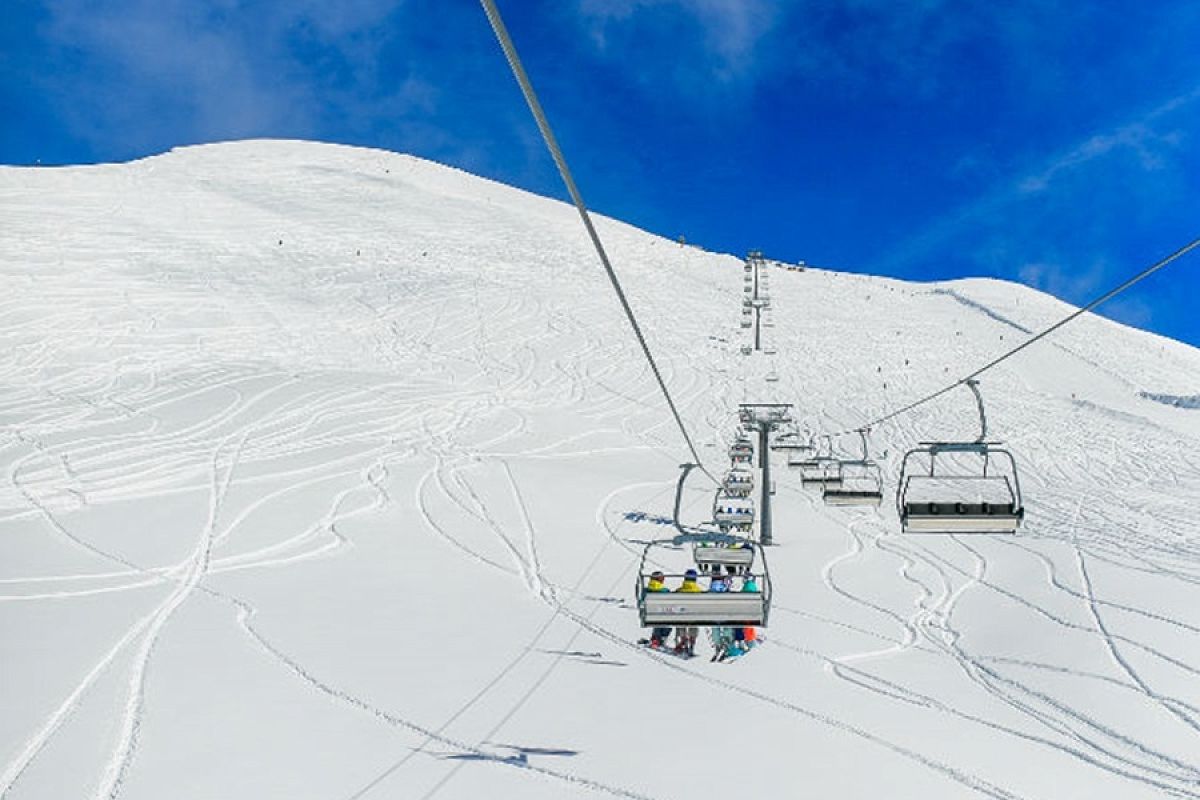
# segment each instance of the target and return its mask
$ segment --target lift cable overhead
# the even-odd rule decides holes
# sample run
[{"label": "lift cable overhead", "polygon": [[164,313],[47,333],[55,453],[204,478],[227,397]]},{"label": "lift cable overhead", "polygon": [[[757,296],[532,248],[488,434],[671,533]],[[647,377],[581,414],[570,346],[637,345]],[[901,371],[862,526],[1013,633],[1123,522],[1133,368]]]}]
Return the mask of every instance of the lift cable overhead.
[{"label": "lift cable overhead", "polygon": [[870,429],[923,405],[969,382],[1038,341],[1048,336],[1080,316],[1092,310],[1200,246],[1200,238],[1196,238],[1105,294],[1073,312],[1054,324],[1015,347],[990,361],[964,377],[922,398],[863,425],[831,434],[838,437],[855,433],[861,428]]},{"label": "lift cable overhead", "polygon": [[694,460],[711,480],[717,482],[715,477],[704,468],[702,460],[685,426],[650,350],[601,241],[544,112],[498,10],[493,0],[481,0],[482,6],[538,126],[539,130],[596,251],[647,361]]}]

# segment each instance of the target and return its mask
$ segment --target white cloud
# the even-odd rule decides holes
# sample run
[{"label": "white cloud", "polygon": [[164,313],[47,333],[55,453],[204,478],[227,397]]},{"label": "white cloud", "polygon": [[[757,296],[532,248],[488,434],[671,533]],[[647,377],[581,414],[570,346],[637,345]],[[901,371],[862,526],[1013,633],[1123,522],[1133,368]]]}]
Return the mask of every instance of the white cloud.
[{"label": "white cloud", "polygon": [[[590,39],[601,52],[611,52],[616,57],[628,57],[626,49],[610,47],[613,34],[623,29],[627,33],[632,29],[649,34],[668,46],[663,54],[669,57],[689,60],[688,70],[676,72],[680,75],[690,72],[699,81],[736,82],[753,76],[761,60],[756,50],[781,19],[783,4],[762,0],[578,0],[577,14]],[[703,59],[690,59],[685,55],[695,45]],[[646,53],[639,53],[637,61],[644,63]]]},{"label": "white cloud", "polygon": [[[250,8],[233,0],[196,3],[185,0],[128,0],[96,3],[83,0],[55,0],[48,4],[49,22],[45,34],[65,52],[83,53],[85,70],[106,73],[100,80],[89,74],[51,76],[47,82],[59,81],[58,90],[66,99],[64,112],[83,136],[103,145],[124,136],[138,147],[167,138],[195,141],[263,135],[281,131],[300,136],[313,135],[339,90],[295,49],[299,40],[310,50],[323,49],[360,71],[371,72],[380,47],[379,25],[399,4],[398,0],[345,0],[332,4],[310,0],[295,0],[269,8]],[[419,105],[431,103],[431,95],[402,77],[397,98]],[[77,85],[92,87],[81,100]],[[354,99],[342,93],[341,100],[350,103]]]},{"label": "white cloud", "polygon": [[1134,155],[1143,170],[1154,171],[1164,167],[1169,151],[1177,149],[1182,143],[1183,138],[1177,130],[1159,131],[1154,126],[1168,115],[1200,99],[1200,86],[1191,91],[1175,96],[1131,122],[1110,131],[1094,135],[1053,158],[1039,170],[1017,181],[1018,191],[1025,193],[1044,192],[1054,179],[1061,174],[1120,150],[1126,150]]},{"label": "white cloud", "polygon": [[[1190,108],[1200,97],[1199,87],[1179,94],[1132,119],[1106,131],[1095,133],[1049,157],[1017,178],[1006,177],[976,199],[938,217],[915,234],[889,249],[887,256],[872,268],[886,274],[955,251],[961,256],[968,246],[973,260],[1001,274],[1008,274],[1062,297],[1077,297],[1082,285],[1040,262],[1025,263],[1022,254],[1035,243],[1035,231],[1040,231],[1039,246],[1047,248],[1046,232],[1063,233],[1073,225],[1088,229],[1100,223],[1089,216],[1103,208],[1127,206],[1133,197],[1162,191],[1163,173],[1170,174],[1173,155],[1185,140],[1174,126],[1172,115]],[[1143,179],[1150,173],[1155,177],[1151,183]]]}]

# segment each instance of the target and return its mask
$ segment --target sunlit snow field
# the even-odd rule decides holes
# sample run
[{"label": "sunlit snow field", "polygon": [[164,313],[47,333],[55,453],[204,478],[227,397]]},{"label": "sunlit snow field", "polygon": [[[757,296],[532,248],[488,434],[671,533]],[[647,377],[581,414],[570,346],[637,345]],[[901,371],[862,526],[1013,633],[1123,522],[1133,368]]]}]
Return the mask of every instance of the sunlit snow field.
[{"label": "sunlit snow field", "polygon": [[[0,656],[0,793],[6,798],[561,798],[565,797],[1122,798],[1200,797],[1200,412],[1141,395],[1200,395],[1200,351],[1089,316],[984,376],[990,434],[1017,455],[1028,518],[1018,535],[901,535],[892,497],[901,456],[919,441],[976,436],[975,401],[961,389],[871,432],[888,481],[880,510],[826,508],[775,453],[775,546],[768,551],[775,602],[761,646],[732,663],[677,659],[642,648],[632,593],[644,542],[667,537],[679,464],[689,457],[572,208],[404,155],[310,143],[248,142],[189,148],[130,164],[52,169],[0,168]],[[984,279],[932,284],[770,266],[775,356],[741,354],[742,263],[601,219],[598,227],[708,468],[723,471],[742,401],[792,402],[797,423],[811,431],[850,429],[952,381],[1070,312],[1065,304],[1022,286]],[[713,484],[695,472],[684,493],[683,523],[696,526],[710,517]]]}]

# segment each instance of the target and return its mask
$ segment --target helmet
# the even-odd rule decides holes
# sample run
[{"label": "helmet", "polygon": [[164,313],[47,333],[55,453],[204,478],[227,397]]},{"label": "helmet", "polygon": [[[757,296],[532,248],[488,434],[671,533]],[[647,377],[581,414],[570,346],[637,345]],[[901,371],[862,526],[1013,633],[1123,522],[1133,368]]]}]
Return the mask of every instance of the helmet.
[{"label": "helmet", "polygon": [[663,571],[655,571],[650,575],[651,579],[657,580],[661,580],[665,577]]},{"label": "helmet", "polygon": [[694,569],[688,569],[685,573],[685,579],[690,580],[695,580],[698,576],[698,572]]}]

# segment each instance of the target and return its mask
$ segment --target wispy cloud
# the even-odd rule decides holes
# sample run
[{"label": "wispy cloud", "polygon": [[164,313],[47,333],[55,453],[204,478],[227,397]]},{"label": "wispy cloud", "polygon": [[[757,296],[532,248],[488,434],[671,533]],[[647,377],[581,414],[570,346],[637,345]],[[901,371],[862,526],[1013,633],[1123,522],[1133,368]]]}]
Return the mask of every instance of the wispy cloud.
[{"label": "wispy cloud", "polygon": [[[1054,273],[1045,260],[1022,258],[1022,250],[1036,244],[1054,250],[1044,234],[1049,230],[1092,230],[1100,215],[1108,215],[1113,207],[1150,194],[1165,192],[1169,183],[1161,173],[1172,171],[1173,157],[1187,140],[1172,116],[1190,109],[1200,100],[1200,86],[1175,96],[1125,122],[1090,136],[1049,156],[1014,179],[1005,178],[977,198],[938,217],[908,239],[889,248],[888,255],[873,267],[882,272],[895,272],[932,259],[952,256],[986,267],[990,271],[1029,282],[1060,295],[1074,296],[1067,288],[1082,284],[1049,279]],[[1031,237],[1031,226],[1040,229],[1043,235]]]},{"label": "wispy cloud", "polygon": [[[228,0],[197,4],[186,0],[128,0],[98,3],[81,0],[56,0],[47,5],[48,22],[42,34],[62,52],[76,54],[77,69],[46,77],[47,90],[63,96],[64,113],[84,137],[104,144],[119,136],[140,143],[184,133],[191,141],[273,134],[283,131],[299,136],[313,135],[329,113],[344,113],[354,105],[354,80],[372,70],[382,44],[381,23],[401,4],[396,0],[346,0],[333,4],[302,0],[259,9]],[[420,107],[431,102],[430,92],[418,82],[401,78],[392,100]],[[377,91],[377,82],[370,82],[366,92]]]},{"label": "wispy cloud", "polygon": [[1173,113],[1185,108],[1200,98],[1200,86],[1191,91],[1175,96],[1131,122],[1108,131],[1091,136],[1072,148],[1054,157],[1038,171],[1023,178],[1017,184],[1018,191],[1024,193],[1044,192],[1056,178],[1062,174],[1119,151],[1124,151],[1133,155],[1144,171],[1151,172],[1164,168],[1169,153],[1179,148],[1183,140],[1183,133],[1176,129],[1160,130],[1156,127]]},{"label": "wispy cloud", "polygon": [[[733,84],[753,77],[763,59],[756,50],[781,20],[783,4],[762,0],[578,0],[576,9],[579,22],[598,51],[623,59],[637,51],[639,68],[643,68],[655,51],[672,60],[678,68],[673,71],[678,83],[686,88],[702,84],[710,86],[714,80],[723,85]],[[652,49],[629,46],[634,42],[643,42]]]}]

